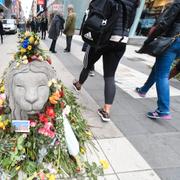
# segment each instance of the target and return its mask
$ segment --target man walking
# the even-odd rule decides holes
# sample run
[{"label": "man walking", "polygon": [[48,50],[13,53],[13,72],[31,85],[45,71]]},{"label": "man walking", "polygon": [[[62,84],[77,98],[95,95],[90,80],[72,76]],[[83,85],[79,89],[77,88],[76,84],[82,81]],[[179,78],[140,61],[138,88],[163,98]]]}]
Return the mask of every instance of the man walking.
[{"label": "man walking", "polygon": [[74,8],[72,4],[71,4],[69,5],[68,6],[68,15],[66,21],[64,32],[64,33],[66,36],[66,49],[65,47],[64,52],[70,52],[71,48],[71,44],[72,38],[74,34],[75,30],[76,17],[76,13],[74,12]]}]

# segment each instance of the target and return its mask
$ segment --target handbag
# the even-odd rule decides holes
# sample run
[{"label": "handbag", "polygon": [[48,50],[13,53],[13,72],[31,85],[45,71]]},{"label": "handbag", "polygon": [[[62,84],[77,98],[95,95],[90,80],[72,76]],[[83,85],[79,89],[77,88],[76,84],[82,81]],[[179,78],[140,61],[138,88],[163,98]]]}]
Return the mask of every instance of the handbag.
[{"label": "handbag", "polygon": [[152,56],[157,57],[164,53],[166,49],[171,46],[176,39],[179,35],[179,34],[173,37],[166,37],[160,36],[156,38],[150,42],[146,44],[144,44],[142,48],[138,51],[136,52],[141,53],[148,54]]}]

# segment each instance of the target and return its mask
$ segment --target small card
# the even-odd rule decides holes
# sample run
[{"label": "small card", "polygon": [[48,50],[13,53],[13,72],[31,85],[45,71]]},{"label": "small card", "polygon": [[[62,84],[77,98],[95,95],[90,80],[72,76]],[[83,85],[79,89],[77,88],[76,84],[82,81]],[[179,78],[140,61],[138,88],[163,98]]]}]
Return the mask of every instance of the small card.
[{"label": "small card", "polygon": [[28,120],[12,120],[12,126],[15,128],[15,132],[30,132],[30,121]]}]

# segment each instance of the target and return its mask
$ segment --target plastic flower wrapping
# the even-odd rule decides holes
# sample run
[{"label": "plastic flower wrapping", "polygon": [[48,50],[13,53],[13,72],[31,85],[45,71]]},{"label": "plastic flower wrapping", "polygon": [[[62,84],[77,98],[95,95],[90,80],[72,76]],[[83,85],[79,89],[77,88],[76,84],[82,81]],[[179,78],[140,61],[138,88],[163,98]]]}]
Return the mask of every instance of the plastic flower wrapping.
[{"label": "plastic flower wrapping", "polygon": [[[81,107],[77,104],[75,96],[63,85],[61,81],[53,79],[47,83],[49,85],[50,91],[48,100],[41,111],[33,115],[29,115],[28,119],[30,123],[30,131],[27,133],[19,133],[15,131],[10,118],[11,110],[8,105],[8,101],[5,94],[4,80],[3,77],[0,81],[0,158],[0,175],[1,179],[18,179],[18,177],[27,180],[37,179],[44,180],[48,179],[49,180],[71,178],[81,177],[83,179],[86,175],[90,179],[97,179],[98,176],[103,175],[103,170],[104,164],[97,165],[96,163],[89,163],[85,157],[87,148],[87,144],[93,145],[92,140],[92,134],[85,120],[81,114]],[[31,62],[35,60],[51,62],[50,58],[45,55],[43,51],[39,48],[39,36],[33,33],[27,32],[20,36],[19,44],[20,42],[19,51],[15,54],[14,59],[17,63],[17,69],[23,62],[23,64]]]}]

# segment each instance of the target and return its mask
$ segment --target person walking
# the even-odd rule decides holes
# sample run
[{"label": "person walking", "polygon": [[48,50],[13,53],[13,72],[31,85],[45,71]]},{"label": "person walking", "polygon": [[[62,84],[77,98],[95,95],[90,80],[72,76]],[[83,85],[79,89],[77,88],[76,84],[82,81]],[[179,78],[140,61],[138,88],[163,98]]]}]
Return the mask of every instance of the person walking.
[{"label": "person walking", "polygon": [[57,38],[59,37],[60,33],[61,26],[62,22],[62,18],[60,14],[61,13],[57,13],[53,19],[51,23],[51,25],[49,31],[49,38],[52,39],[52,42],[49,50],[53,53],[56,53],[55,49]]},{"label": "person walking", "polygon": [[1,19],[0,20],[0,32],[1,40],[1,44],[3,44],[3,37],[4,33],[3,26]]},{"label": "person walking", "polygon": [[45,39],[46,37],[46,32],[48,29],[48,20],[46,16],[44,15],[42,15],[40,26],[41,26],[41,39]]},{"label": "person walking", "polygon": [[[129,30],[134,20],[136,10],[139,4],[139,0],[125,0],[123,1],[126,8],[126,13],[124,11],[124,9],[121,4],[117,4],[116,0],[107,0],[107,3],[109,3],[109,7],[111,8],[111,12],[108,13],[114,13],[114,8],[117,8],[118,5],[121,10],[120,12],[120,9],[118,13],[118,17],[115,21],[115,24],[109,41],[105,47],[97,50],[93,47],[90,47],[88,55],[88,62],[87,66],[83,68],[80,74],[79,79],[78,81],[73,81],[73,85],[76,91],[80,91],[82,86],[88,77],[88,75],[95,62],[99,60],[102,55],[103,57],[103,62],[104,80],[105,84],[104,89],[105,103],[103,107],[104,108],[98,109],[98,113],[102,120],[106,122],[110,121],[110,111],[114,100],[116,88],[115,85],[115,73],[118,65],[125,51],[128,38]],[[125,14],[127,15],[125,17],[124,14]]]},{"label": "person walking", "polygon": [[[153,112],[149,112],[147,113],[147,117],[153,119],[159,119],[168,120],[172,118],[170,112],[170,101],[169,82],[169,78],[170,68],[173,62],[176,58],[180,57],[180,0],[174,0],[174,1],[164,12],[157,21],[154,27],[151,29],[147,39],[144,43],[144,47],[145,46],[157,37],[162,35],[166,37],[176,37],[175,41],[167,48],[163,54],[158,57],[157,57],[151,72],[147,80],[143,86],[139,88],[139,87],[136,88],[136,92],[142,97],[144,97],[153,84],[156,83],[157,97],[158,101],[157,102],[157,109]],[[142,47],[139,51],[141,54]]]},{"label": "person walking", "polygon": [[[82,47],[82,51],[85,52],[84,58],[83,61],[83,66],[86,67],[87,67],[88,61],[88,55],[90,48],[90,46],[85,42],[84,42]],[[92,77],[95,76],[95,68],[94,64],[90,70],[89,75],[90,76]]]},{"label": "person walking", "polygon": [[66,36],[66,49],[65,47],[64,52],[70,52],[71,50],[71,46],[72,38],[74,34],[75,30],[76,17],[76,13],[74,12],[74,8],[72,4],[71,4],[69,5],[68,6],[68,15],[66,21],[64,32],[64,33]]},{"label": "person walking", "polygon": [[33,17],[30,25],[31,27],[31,31],[36,33],[37,31],[37,21],[35,17]]}]

